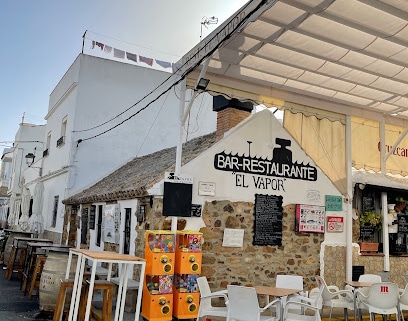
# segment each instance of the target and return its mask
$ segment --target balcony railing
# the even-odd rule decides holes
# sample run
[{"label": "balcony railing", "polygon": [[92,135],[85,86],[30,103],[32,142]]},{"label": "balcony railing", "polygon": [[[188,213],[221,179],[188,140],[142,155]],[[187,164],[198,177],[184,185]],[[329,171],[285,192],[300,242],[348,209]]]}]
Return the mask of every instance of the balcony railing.
[{"label": "balcony railing", "polygon": [[64,144],[64,140],[65,136],[61,136],[57,141],[57,142],[56,146],[59,147],[63,145]]}]

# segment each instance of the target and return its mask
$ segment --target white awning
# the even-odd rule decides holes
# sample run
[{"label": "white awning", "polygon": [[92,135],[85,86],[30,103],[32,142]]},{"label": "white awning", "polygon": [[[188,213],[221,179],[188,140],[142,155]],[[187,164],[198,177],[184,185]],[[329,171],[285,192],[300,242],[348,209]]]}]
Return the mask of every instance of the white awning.
[{"label": "white awning", "polygon": [[294,0],[266,1],[255,0],[249,2],[234,15],[203,40],[178,62],[179,73],[193,79],[198,77],[201,62],[208,56],[210,60],[205,77],[210,79],[210,84],[223,87],[223,94],[245,98],[245,93],[250,93],[250,98],[259,97],[258,103],[277,100],[277,106],[285,108],[285,104],[296,104],[310,106],[347,115],[354,115],[377,120],[386,115],[386,122],[408,128],[408,1],[388,0]]}]

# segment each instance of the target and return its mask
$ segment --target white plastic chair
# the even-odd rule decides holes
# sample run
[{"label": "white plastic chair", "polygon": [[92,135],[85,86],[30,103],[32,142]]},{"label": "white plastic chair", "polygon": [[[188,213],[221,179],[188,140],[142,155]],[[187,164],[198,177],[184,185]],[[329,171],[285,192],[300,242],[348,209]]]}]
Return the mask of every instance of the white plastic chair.
[{"label": "white plastic chair", "polygon": [[[376,274],[363,274],[359,276],[358,282],[377,283],[382,282],[381,276]],[[360,292],[365,293],[363,294],[367,295],[369,288],[367,287],[362,287],[364,288],[360,288]],[[355,290],[353,286],[347,285],[346,284],[345,289],[354,291]]]},{"label": "white plastic chair", "polygon": [[[307,293],[303,291],[303,276],[295,275],[277,275],[276,278],[276,287],[280,288],[291,289],[295,289],[299,290],[299,294],[294,295],[289,297],[294,301],[299,301],[302,299],[298,296],[307,297]],[[293,311],[291,312],[303,313],[303,308],[302,310],[300,306],[295,308],[297,309]],[[286,297],[281,297],[283,307],[285,305],[288,298],[288,297],[284,296]]]},{"label": "white plastic chair", "polygon": [[222,298],[225,304],[228,301],[227,290],[223,290],[215,292],[211,292],[206,276],[202,276],[197,278],[197,282],[200,293],[200,301],[198,313],[197,317],[197,321],[199,321],[199,317],[206,316],[227,317],[228,310],[226,306],[213,306],[211,300],[215,298]]},{"label": "white plastic chair", "polygon": [[226,321],[277,321],[280,319],[273,316],[260,315],[267,310],[273,305],[277,306],[281,304],[281,300],[277,299],[270,302],[265,306],[261,308],[259,306],[257,294],[255,288],[251,287],[242,286],[234,285],[227,285],[228,295],[228,313]]},{"label": "white plastic chair", "polygon": [[367,293],[365,293],[360,289],[356,289],[357,293],[358,305],[360,309],[365,309],[369,311],[370,321],[374,321],[373,314],[389,315],[396,314],[396,320],[400,320],[399,311],[399,290],[398,286],[394,283],[388,282],[379,282],[381,283],[376,283],[369,287]]},{"label": "white plastic chair", "polygon": [[344,319],[347,320],[348,318],[348,309],[354,310],[354,296],[352,290],[341,290],[336,286],[331,285],[329,288],[323,278],[319,276],[316,276],[316,280],[319,288],[322,288],[322,315],[323,313],[323,308],[326,306],[330,307],[329,321],[331,320],[333,308],[344,308]]},{"label": "white plastic chair", "polygon": [[402,316],[402,320],[404,320],[404,316],[403,311],[408,311],[408,284],[407,284],[404,289],[400,289],[399,303],[401,316]]},{"label": "white plastic chair", "polygon": [[[284,306],[283,317],[282,321],[321,321],[320,308],[319,303],[322,299],[322,294],[323,288],[317,288],[312,290],[311,295],[313,291],[313,297],[300,297],[301,299],[300,301],[289,298]],[[294,313],[291,311],[302,309],[305,312],[302,314]]]}]

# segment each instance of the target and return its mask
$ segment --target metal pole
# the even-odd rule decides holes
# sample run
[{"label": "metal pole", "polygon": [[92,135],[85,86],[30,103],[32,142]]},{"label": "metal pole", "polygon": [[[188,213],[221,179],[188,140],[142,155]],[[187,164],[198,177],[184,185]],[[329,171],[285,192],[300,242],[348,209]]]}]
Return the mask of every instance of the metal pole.
[{"label": "metal pole", "polygon": [[352,212],[352,171],[351,148],[351,119],[350,115],[346,115],[345,137],[346,141],[346,165],[346,177],[347,187],[346,202],[347,206],[346,233],[346,280],[351,282],[352,278],[352,227],[353,223]]}]

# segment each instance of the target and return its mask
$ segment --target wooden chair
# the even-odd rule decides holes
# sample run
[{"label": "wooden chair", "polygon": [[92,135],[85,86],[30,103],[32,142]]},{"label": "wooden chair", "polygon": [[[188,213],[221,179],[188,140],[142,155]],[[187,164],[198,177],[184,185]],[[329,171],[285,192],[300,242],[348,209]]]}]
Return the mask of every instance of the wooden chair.
[{"label": "wooden chair", "polygon": [[53,317],[53,321],[60,321],[61,319],[62,313],[64,312],[66,292],[70,287],[72,290],[74,283],[74,279],[68,279],[66,280],[61,280],[60,279],[61,283],[57,299]]},{"label": "wooden chair", "polygon": [[41,275],[46,261],[46,256],[37,256],[34,271],[31,279],[30,286],[28,294],[29,297],[31,297],[34,289],[39,290],[40,282]]},{"label": "wooden chair", "polygon": [[[115,288],[115,284],[109,281],[103,280],[94,280],[94,290],[103,290],[103,296],[101,316],[99,316],[96,312],[91,309],[90,320],[92,315],[96,319],[102,321],[111,321],[112,313],[112,307],[113,295]],[[78,320],[84,320],[85,318],[86,307],[89,291],[89,280],[87,280],[84,285],[84,287],[81,293],[80,308],[79,306]]]}]

